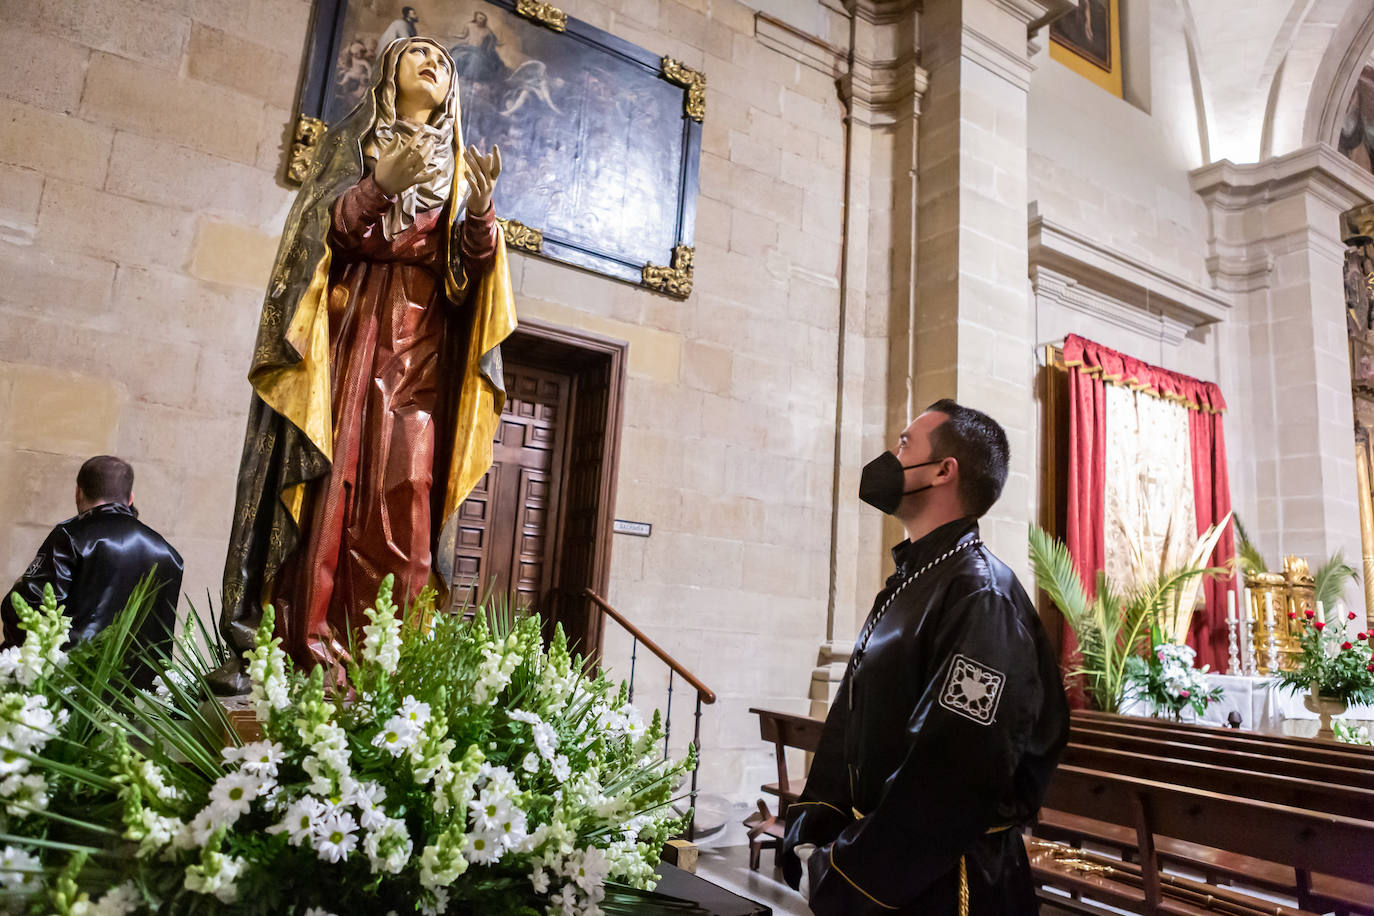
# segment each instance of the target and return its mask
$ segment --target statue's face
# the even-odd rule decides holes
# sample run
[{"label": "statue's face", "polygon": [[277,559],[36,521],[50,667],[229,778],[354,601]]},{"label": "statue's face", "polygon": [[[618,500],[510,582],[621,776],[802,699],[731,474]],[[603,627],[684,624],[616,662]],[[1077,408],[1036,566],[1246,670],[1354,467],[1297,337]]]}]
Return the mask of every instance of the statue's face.
[{"label": "statue's face", "polygon": [[397,101],[416,107],[438,108],[442,106],[450,88],[452,76],[448,59],[438,46],[426,41],[411,42],[403,51],[397,66]]}]

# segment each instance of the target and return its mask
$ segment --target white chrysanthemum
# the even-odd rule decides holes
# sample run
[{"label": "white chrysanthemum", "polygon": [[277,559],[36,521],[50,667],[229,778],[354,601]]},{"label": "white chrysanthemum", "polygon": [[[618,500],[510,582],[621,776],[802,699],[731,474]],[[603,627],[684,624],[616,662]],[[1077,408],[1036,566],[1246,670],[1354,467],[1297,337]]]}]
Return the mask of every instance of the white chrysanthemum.
[{"label": "white chrysanthemum", "polygon": [[575,887],[571,884],[566,884],[561,890],[550,896],[550,908],[548,912],[556,912],[564,916],[578,916],[578,898]]},{"label": "white chrysanthemum", "polygon": [[316,797],[306,795],[291,803],[281,821],[266,829],[269,834],[288,832],[290,845],[298,846],[312,835],[316,823],[323,820],[330,809]]},{"label": "white chrysanthemum", "polygon": [[241,770],[254,776],[276,779],[278,765],[284,760],[285,754],[281,745],[271,741],[258,741],[244,745],[238,749],[238,758],[241,762]]},{"label": "white chrysanthemum", "polygon": [[249,812],[253,800],[258,797],[264,787],[260,779],[247,773],[231,772],[220,777],[209,789],[209,804],[215,811],[218,818],[225,822],[231,823]]},{"label": "white chrysanthemum", "polygon": [[334,863],[346,858],[355,850],[358,844],[357,830],[358,824],[351,814],[340,811],[326,816],[316,827],[312,835],[312,842],[319,858]]},{"label": "white chrysanthemum", "polygon": [[479,830],[466,836],[463,845],[463,855],[471,862],[479,864],[491,864],[500,860],[506,850],[500,839],[499,832]]},{"label": "white chrysanthemum", "polygon": [[568,759],[565,755],[557,755],[551,762],[551,769],[556,779],[560,782],[568,780],[571,771]]},{"label": "white chrysanthemum", "polygon": [[521,766],[524,771],[531,773],[536,773],[539,768],[539,756],[534,752],[529,752],[522,761]]},{"label": "white chrysanthemum", "polygon": [[611,865],[603,850],[593,846],[579,852],[570,857],[570,867],[568,871],[568,877],[572,878],[579,888],[589,894],[603,887]]},{"label": "white chrysanthemum", "polygon": [[409,718],[398,713],[390,718],[371,742],[373,746],[384,749],[394,757],[398,757],[413,747],[420,735],[420,729]]},{"label": "white chrysanthemum", "polygon": [[26,894],[34,893],[42,886],[41,863],[35,856],[26,850],[15,846],[6,846],[0,853],[0,886],[10,891]]},{"label": "white chrysanthemum", "polygon": [[341,797],[341,805],[352,805],[359,810],[359,823],[365,829],[372,829],[387,821],[387,816],[382,806],[386,797],[385,789],[374,781],[358,782],[350,780],[351,784]]},{"label": "white chrysanthemum", "polygon": [[431,711],[429,704],[419,701],[415,697],[407,695],[404,699],[397,715],[409,721],[418,729],[423,729],[430,719]]}]

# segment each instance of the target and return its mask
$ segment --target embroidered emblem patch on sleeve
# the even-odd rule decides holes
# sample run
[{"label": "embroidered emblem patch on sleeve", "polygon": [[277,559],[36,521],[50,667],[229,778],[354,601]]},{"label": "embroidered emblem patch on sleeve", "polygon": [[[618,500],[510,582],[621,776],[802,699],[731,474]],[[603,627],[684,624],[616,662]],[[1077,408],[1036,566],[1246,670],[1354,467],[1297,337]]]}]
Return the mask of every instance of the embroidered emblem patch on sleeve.
[{"label": "embroidered emblem patch on sleeve", "polygon": [[42,569],[44,558],[41,552],[30,564],[25,573],[25,577],[31,577],[35,575]]},{"label": "embroidered emblem patch on sleeve", "polygon": [[993,724],[1005,680],[1004,675],[961,654],[956,654],[953,658],[947,679],[940,693],[940,705],[952,712],[965,717],[981,725]]}]

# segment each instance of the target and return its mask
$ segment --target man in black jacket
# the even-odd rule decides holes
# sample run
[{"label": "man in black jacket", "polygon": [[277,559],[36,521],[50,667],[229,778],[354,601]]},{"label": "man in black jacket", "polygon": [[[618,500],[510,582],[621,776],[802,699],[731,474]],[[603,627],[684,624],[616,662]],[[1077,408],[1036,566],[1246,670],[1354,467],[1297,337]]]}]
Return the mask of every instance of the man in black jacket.
[{"label": "man in black jacket", "polygon": [[996,501],[1006,479],[1009,451],[1004,431],[990,417],[947,400],[932,405],[900,435],[895,451],[885,452],[863,469],[860,498],[901,520],[909,537],[892,550],[896,567],[866,620],[827,720],[785,847],[784,873],[794,888],[804,879],[812,911],[820,916],[993,914],[1008,916],[1038,912],[1020,829],[1034,818],[1068,735],[1068,714],[1059,669],[1033,605],[1011,571],[982,544],[977,521]]},{"label": "man in black jacket", "polygon": [[[0,605],[0,619],[4,628],[2,649],[21,644],[26,633],[18,628],[18,618],[12,603],[16,593],[35,608],[41,601],[45,585],[51,585],[57,600],[73,620],[68,645],[90,639],[110,624],[126,604],[137,583],[152,570],[160,589],[137,637],[140,644],[157,652],[170,652],[183,570],[183,558],[162,536],[138,520],[133,504],[133,470],[126,462],[111,456],[97,456],[85,462],[78,473],[76,491],[77,515],[57,525],[46,538],[32,562]],[[146,687],[155,672],[138,664],[132,673],[136,683]]]}]

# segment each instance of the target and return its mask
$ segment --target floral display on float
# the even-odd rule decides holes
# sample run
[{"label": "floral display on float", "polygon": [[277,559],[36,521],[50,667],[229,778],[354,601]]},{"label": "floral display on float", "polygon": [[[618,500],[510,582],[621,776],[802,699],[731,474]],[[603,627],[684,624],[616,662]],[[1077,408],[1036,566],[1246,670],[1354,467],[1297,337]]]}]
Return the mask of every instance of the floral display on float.
[{"label": "floral display on float", "polygon": [[1196,652],[1192,647],[1163,639],[1157,626],[1153,631],[1153,648],[1147,656],[1133,656],[1128,660],[1129,696],[1146,701],[1150,706],[1154,715],[1180,719],[1184,709],[1191,709],[1199,716],[1204,715],[1209,704],[1221,700],[1224,690],[1220,687],[1209,687],[1206,678],[1210,666],[1196,667]]},{"label": "floral display on float", "polygon": [[137,597],[117,624],[94,640],[63,651],[70,623],[48,590],[40,608],[15,603],[28,639],[0,656],[0,911],[92,916],[144,913],[342,914],[405,913],[517,916],[656,912],[651,894],[660,850],[686,819],[671,808],[675,790],[696,759],[667,760],[658,713],[648,723],[604,676],[588,677],[558,630],[545,650],[537,617],[435,615],[432,593],[398,615],[387,577],[343,678],[327,685],[324,667],[303,674],[290,668],[266,611],[248,660],[261,739],[240,743],[202,678],[218,663],[188,635],[153,692],[138,691],[122,674]]}]

